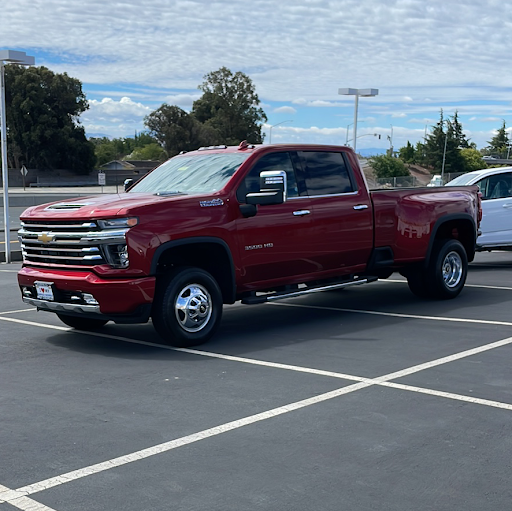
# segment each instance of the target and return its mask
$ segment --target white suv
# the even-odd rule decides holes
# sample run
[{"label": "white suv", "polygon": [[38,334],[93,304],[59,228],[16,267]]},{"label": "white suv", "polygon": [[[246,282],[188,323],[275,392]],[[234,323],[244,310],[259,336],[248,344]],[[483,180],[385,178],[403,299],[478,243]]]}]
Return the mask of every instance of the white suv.
[{"label": "white suv", "polygon": [[482,203],[483,217],[480,227],[481,233],[477,239],[477,250],[512,250],[512,167],[502,167],[474,171],[462,175],[449,182],[446,186],[478,185],[482,194]]}]

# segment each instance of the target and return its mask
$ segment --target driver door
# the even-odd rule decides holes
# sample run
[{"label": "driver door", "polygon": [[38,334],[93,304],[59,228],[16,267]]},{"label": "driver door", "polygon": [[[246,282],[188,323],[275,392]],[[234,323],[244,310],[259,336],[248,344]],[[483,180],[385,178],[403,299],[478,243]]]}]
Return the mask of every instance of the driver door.
[{"label": "driver door", "polygon": [[287,178],[287,196],[283,204],[261,205],[257,206],[258,210],[255,216],[247,218],[239,217],[236,227],[238,234],[241,265],[241,282],[247,290],[259,288],[267,284],[271,286],[279,285],[279,280],[290,284],[290,277],[313,273],[317,268],[312,257],[314,250],[312,235],[312,212],[309,199],[305,193],[301,194],[290,152],[273,152],[262,156],[253,166],[237,191],[237,198],[240,203],[244,203],[246,194],[260,192],[260,173],[269,170],[285,170]]}]

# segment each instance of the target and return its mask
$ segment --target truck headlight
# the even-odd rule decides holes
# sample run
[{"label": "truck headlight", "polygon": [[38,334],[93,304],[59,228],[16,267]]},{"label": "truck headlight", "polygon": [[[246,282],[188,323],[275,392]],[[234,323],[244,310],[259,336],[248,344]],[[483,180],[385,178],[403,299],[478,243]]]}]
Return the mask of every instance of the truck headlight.
[{"label": "truck headlight", "polygon": [[102,219],[96,221],[101,229],[109,229],[128,228],[132,227],[138,224],[138,218],[134,217],[129,217],[125,218]]},{"label": "truck headlight", "polygon": [[109,244],[104,246],[106,259],[111,266],[115,268],[128,268],[129,264],[128,249],[126,244]]}]

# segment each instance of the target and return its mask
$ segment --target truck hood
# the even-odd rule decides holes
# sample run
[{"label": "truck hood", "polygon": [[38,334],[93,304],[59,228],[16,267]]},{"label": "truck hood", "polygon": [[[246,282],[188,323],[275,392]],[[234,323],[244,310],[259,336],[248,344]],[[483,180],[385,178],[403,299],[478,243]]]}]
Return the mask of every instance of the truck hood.
[{"label": "truck hood", "polygon": [[41,205],[31,207],[25,210],[20,217],[22,219],[38,217],[49,219],[74,219],[72,218],[80,219],[84,218],[91,219],[136,214],[140,208],[157,203],[190,199],[190,196],[183,195],[161,196],[145,193],[125,193],[121,194],[111,194],[76,198],[58,201]]}]

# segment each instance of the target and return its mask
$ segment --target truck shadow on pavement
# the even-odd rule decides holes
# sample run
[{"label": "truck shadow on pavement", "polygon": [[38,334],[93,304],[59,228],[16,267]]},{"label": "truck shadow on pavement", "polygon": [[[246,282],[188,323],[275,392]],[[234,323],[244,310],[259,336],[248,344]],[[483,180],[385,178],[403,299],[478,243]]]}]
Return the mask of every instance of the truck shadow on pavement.
[{"label": "truck shadow on pavement", "polygon": [[[411,294],[406,283],[390,283],[367,285],[348,290],[325,292],[276,303],[251,306],[234,305],[226,307],[219,330],[210,341],[191,349],[237,355],[321,340],[338,343],[367,342],[379,343],[382,339],[381,331],[405,325],[410,333],[410,324],[419,320],[414,318],[354,313],[343,309],[405,314],[416,316],[468,317],[467,310],[476,305],[502,303],[500,294],[474,288],[466,288],[456,300],[432,301],[418,299]],[[107,324],[96,336],[93,332],[85,334],[78,331],[49,336],[45,339],[53,345],[79,352],[123,359],[161,359],[191,356],[160,346],[161,341],[150,323],[142,325],[123,325]],[[101,334],[120,337],[116,339],[105,337]]]}]

